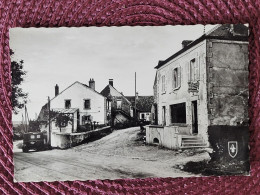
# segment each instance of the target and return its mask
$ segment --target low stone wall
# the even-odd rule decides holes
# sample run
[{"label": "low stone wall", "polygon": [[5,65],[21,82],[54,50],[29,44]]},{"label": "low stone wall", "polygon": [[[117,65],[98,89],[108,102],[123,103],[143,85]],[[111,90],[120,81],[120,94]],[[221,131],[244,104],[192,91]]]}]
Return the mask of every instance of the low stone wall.
[{"label": "low stone wall", "polygon": [[164,126],[166,127],[161,126],[150,125],[146,126],[146,143],[149,144],[157,144],[164,147],[172,149],[176,149],[179,148],[181,143],[179,143],[180,141],[178,134],[179,130],[177,129],[180,127],[176,126]]},{"label": "low stone wall", "polygon": [[111,131],[111,127],[109,126],[87,132],[75,133],[57,133],[53,132],[52,134],[51,141],[51,146],[54,147],[64,149],[72,147],[88,141],[103,137],[105,134],[109,134]]}]

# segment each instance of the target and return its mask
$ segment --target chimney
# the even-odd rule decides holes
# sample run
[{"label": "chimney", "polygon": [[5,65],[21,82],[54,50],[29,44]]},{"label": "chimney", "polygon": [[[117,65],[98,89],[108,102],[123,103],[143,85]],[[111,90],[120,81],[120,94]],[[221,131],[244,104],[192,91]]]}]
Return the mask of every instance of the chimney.
[{"label": "chimney", "polygon": [[89,87],[94,90],[95,90],[95,82],[93,78],[89,80]]},{"label": "chimney", "polygon": [[59,87],[56,83],[55,88],[55,96],[59,95]]},{"label": "chimney", "polygon": [[109,79],[109,85],[113,86],[113,79]]},{"label": "chimney", "polygon": [[191,42],[194,42],[191,40],[183,40],[182,43],[182,48],[184,48],[188,46]]}]

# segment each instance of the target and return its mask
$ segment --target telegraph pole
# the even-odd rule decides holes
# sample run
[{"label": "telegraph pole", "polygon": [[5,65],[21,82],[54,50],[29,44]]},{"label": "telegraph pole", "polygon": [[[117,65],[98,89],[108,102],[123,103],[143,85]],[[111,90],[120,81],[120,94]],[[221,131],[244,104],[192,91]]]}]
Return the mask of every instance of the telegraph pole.
[{"label": "telegraph pole", "polygon": [[48,95],[48,121],[49,125],[48,134],[48,144],[50,148],[51,146],[51,124],[50,109],[50,98]]},{"label": "telegraph pole", "polygon": [[134,117],[135,122],[137,122],[137,118],[136,107],[136,71],[135,73],[135,114],[134,115],[135,119]]},{"label": "telegraph pole", "polygon": [[26,133],[28,133],[27,122],[27,113],[26,115],[27,109],[25,104],[25,129]]}]

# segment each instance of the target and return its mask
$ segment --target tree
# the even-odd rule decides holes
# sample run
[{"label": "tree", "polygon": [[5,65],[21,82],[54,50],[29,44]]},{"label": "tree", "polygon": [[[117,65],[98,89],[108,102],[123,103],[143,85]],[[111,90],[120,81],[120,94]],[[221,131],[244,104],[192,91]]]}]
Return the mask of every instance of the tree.
[{"label": "tree", "polygon": [[41,122],[36,120],[30,120],[29,123],[29,128],[28,126],[29,131],[27,132],[40,132],[40,128]]},{"label": "tree", "polygon": [[69,123],[72,124],[73,120],[72,116],[70,115],[72,114],[60,113],[55,117],[55,122],[58,127],[60,128],[60,132],[62,127],[66,127]]},{"label": "tree", "polygon": [[[20,109],[22,109],[27,102],[28,93],[23,92],[22,88],[20,86],[21,84],[24,80],[24,76],[26,75],[26,71],[23,70],[23,66],[24,62],[23,60],[18,61],[20,62],[12,61],[11,62],[11,67],[12,85],[12,95],[11,99],[12,103],[13,111],[16,115],[18,113]],[[10,48],[10,56],[13,56],[14,54],[14,53]]]}]

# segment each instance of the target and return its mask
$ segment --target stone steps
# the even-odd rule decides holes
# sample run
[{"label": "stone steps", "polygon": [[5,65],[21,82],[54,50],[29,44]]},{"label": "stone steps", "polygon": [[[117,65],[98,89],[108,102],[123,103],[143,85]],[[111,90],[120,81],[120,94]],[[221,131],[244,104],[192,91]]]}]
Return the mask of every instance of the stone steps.
[{"label": "stone steps", "polygon": [[207,145],[204,141],[200,136],[187,135],[183,135],[182,137],[181,146],[182,149],[189,148],[203,148],[207,146]]}]

